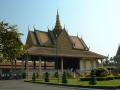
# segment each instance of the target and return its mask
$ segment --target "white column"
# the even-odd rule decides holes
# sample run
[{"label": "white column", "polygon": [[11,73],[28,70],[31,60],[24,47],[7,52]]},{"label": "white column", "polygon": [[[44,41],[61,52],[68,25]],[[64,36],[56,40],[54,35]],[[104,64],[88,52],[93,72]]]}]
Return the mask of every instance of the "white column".
[{"label": "white column", "polygon": [[79,58],[79,72],[81,72],[81,60]]},{"label": "white column", "polygon": [[83,62],[84,66],[83,64],[84,68],[84,75],[86,72],[86,62],[85,58]]},{"label": "white column", "polygon": [[91,69],[94,69],[94,61],[92,60],[90,61],[91,67]]},{"label": "white column", "polygon": [[63,64],[63,58],[61,58],[61,69],[62,75],[64,71]]},{"label": "white column", "polygon": [[39,57],[39,77],[41,77],[41,57]]},{"label": "white column", "polygon": [[103,60],[101,58],[101,67],[103,67]]}]

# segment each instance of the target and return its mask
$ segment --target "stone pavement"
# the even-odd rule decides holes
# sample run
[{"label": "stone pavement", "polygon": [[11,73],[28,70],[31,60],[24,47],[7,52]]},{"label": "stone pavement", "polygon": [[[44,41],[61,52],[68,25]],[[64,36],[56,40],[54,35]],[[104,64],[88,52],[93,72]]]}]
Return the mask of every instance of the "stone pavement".
[{"label": "stone pavement", "polygon": [[5,81],[0,80],[0,90],[102,90],[100,89],[92,89],[78,88],[67,87],[61,86],[54,86],[41,84],[37,84],[25,82],[22,80],[3,80]]}]

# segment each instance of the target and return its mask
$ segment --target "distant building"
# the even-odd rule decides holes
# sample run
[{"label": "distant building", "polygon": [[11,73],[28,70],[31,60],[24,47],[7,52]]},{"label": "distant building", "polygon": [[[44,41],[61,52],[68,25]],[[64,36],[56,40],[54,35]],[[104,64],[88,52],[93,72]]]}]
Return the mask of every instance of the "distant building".
[{"label": "distant building", "polygon": [[114,57],[114,62],[115,66],[120,68],[120,47],[119,45],[116,55]]},{"label": "distant building", "polygon": [[63,29],[60,23],[59,15],[57,11],[56,22],[55,26],[53,30],[48,29],[47,33],[46,31],[36,30],[34,27],[34,31],[29,31],[28,34],[26,42],[26,44],[29,48],[27,51],[28,58],[26,59],[29,60],[30,60],[34,62],[34,70],[35,68],[35,61],[40,61],[40,66],[39,68],[41,73],[41,62],[44,62],[44,66],[45,66],[44,70],[47,70],[47,65],[45,64],[49,62],[53,63],[54,69],[54,70],[58,69],[63,73],[64,70],[76,70],[80,72],[81,73],[85,73],[89,72],[93,69],[97,67],[98,67],[98,60],[102,60],[101,61],[106,57],[104,56],[94,52],[90,51],[88,47],[82,38],[80,38],[77,36],[73,36],[69,35],[64,26],[64,28]]},{"label": "distant building", "polygon": [[[10,62],[7,61],[5,62],[0,63],[0,74],[10,74],[11,73],[11,69],[12,67]],[[21,74],[22,74],[22,73],[25,69],[25,63],[20,60],[16,62],[16,66],[14,63],[13,66],[13,71],[15,71],[14,73]],[[33,69],[33,64],[30,60],[28,63],[29,69],[31,72]],[[47,63],[48,69],[53,69],[53,63]],[[36,69],[40,68],[39,67],[39,63],[37,61],[36,63]],[[41,63],[41,68],[44,69],[44,63]],[[15,70],[15,69],[16,69],[17,70]]]}]

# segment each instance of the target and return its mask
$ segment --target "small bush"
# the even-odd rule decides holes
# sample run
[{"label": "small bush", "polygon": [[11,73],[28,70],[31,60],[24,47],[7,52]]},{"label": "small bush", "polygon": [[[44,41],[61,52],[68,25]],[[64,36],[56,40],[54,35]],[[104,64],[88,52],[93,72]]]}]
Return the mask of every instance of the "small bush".
[{"label": "small bush", "polygon": [[67,71],[66,76],[69,78],[73,78],[72,74],[71,74],[68,72]]},{"label": "small bush", "polygon": [[37,71],[36,73],[36,78],[38,78],[39,77],[39,73]]},{"label": "small bush", "polygon": [[107,70],[103,68],[98,68],[93,70],[95,70],[95,73],[96,77],[104,77],[108,75],[109,74]]},{"label": "small bush", "polygon": [[91,77],[83,77],[79,79],[82,81],[90,81]]},{"label": "small bush", "polygon": [[96,83],[95,70],[91,70],[91,77],[89,83],[91,85],[95,85]]},{"label": "small bush", "polygon": [[120,79],[120,76],[115,76],[114,78],[116,79]]},{"label": "small bush", "polygon": [[24,71],[22,74],[22,78],[25,79],[26,77],[26,73]]},{"label": "small bush", "polygon": [[55,72],[54,76],[55,78],[59,78],[59,76],[58,72]]},{"label": "small bush", "polygon": [[62,78],[62,83],[66,84],[67,82],[67,77],[65,72],[64,71]]},{"label": "small bush", "polygon": [[49,73],[47,71],[45,74],[45,79],[44,77],[45,82],[49,82]]},{"label": "small bush", "polygon": [[[99,81],[104,81],[108,80],[112,80],[116,77],[96,77],[96,80]],[[80,78],[81,81],[90,81],[92,77],[83,77],[85,78]],[[117,80],[117,77],[116,78]]]},{"label": "small bush", "polygon": [[36,79],[36,76],[34,72],[33,71],[32,80],[33,81],[37,80]]}]

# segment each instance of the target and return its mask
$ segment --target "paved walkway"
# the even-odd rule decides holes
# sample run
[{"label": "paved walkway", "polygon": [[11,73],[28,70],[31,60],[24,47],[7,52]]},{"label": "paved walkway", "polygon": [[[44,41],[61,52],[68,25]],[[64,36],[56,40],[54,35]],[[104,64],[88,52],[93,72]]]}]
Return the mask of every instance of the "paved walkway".
[{"label": "paved walkway", "polygon": [[7,80],[1,81],[0,79],[0,90],[101,90],[99,89],[91,89],[77,88],[68,87],[60,86],[53,86],[49,85],[37,84],[25,82],[22,81],[24,80]]}]

